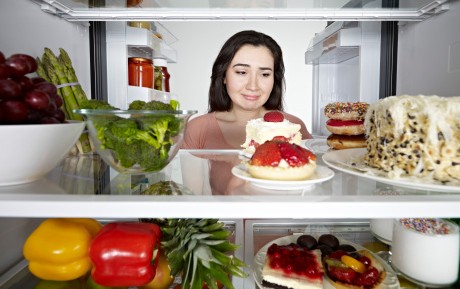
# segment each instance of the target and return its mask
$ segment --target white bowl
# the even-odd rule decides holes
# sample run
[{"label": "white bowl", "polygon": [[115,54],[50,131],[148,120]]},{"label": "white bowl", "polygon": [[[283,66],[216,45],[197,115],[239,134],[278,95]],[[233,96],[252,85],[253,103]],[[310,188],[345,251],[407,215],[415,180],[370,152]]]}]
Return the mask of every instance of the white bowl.
[{"label": "white bowl", "polygon": [[0,186],[28,183],[42,178],[58,165],[58,164],[70,150],[79,138],[85,126],[85,122],[79,121],[71,121],[73,122],[58,124],[34,124],[12,125],[0,125],[0,132],[1,137],[0,144]]}]

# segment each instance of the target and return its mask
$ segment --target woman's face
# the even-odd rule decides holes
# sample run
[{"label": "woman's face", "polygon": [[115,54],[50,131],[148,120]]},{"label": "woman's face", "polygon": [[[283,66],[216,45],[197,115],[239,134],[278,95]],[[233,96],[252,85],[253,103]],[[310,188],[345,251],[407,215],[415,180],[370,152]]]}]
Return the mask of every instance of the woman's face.
[{"label": "woman's face", "polygon": [[263,106],[268,99],[273,88],[274,82],[274,59],[269,49],[263,46],[244,45],[238,50],[226,71],[224,82],[226,85],[227,92],[233,103],[233,107],[245,110],[256,110]]}]

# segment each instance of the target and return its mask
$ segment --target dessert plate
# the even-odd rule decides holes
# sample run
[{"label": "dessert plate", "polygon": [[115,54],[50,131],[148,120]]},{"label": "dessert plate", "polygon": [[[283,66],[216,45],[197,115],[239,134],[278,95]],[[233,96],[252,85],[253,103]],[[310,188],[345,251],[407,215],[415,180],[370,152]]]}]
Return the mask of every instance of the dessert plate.
[{"label": "dessert plate", "polygon": [[322,157],[322,159],[326,165],[343,172],[387,184],[413,189],[418,189],[428,191],[433,191],[449,193],[460,192],[460,185],[445,185],[428,178],[421,178],[409,176],[402,176],[396,179],[386,176],[385,173],[380,170],[370,167],[364,164],[363,159],[367,149],[365,148],[358,148],[356,149],[334,150],[325,153]]},{"label": "dessert plate", "polygon": [[247,170],[245,164],[241,164],[232,168],[232,174],[241,179],[245,180],[258,187],[275,190],[293,190],[306,189],[312,187],[318,183],[324,182],[331,179],[334,175],[334,171],[325,166],[317,165],[316,170],[310,179],[305,180],[293,181],[269,180],[255,178],[250,175]]},{"label": "dessert plate", "polygon": [[[268,243],[259,250],[256,254],[253,261],[253,276],[255,281],[257,285],[260,289],[269,289],[269,288],[262,286],[262,270],[265,259],[266,253],[269,247],[274,243],[281,245],[287,245],[291,243],[295,243],[299,235],[290,235],[283,237],[279,238]],[[362,246],[339,238],[340,244],[348,244],[353,246],[358,250],[366,250],[370,252],[383,266],[387,273],[384,280],[379,288],[384,289],[399,289],[400,287],[398,279],[396,274],[390,265],[380,257],[366,249]],[[328,282],[327,278],[323,278],[323,288],[334,288],[332,284]]]},{"label": "dessert plate", "polygon": [[306,148],[316,154],[323,154],[331,150],[331,149],[327,144],[327,140],[324,138],[314,138],[316,139],[311,139],[303,140],[302,143]]}]

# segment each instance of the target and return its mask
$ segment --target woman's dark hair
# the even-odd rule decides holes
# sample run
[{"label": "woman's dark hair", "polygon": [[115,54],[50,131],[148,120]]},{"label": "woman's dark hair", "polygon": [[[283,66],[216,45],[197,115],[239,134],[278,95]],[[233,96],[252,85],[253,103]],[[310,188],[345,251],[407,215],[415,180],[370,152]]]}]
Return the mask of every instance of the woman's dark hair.
[{"label": "woman's dark hair", "polygon": [[209,112],[218,111],[229,111],[232,107],[232,101],[227,92],[224,81],[226,71],[238,50],[244,45],[263,46],[270,50],[274,59],[274,85],[268,100],[263,106],[268,110],[283,110],[283,103],[282,96],[285,82],[284,77],[285,69],[281,49],[277,42],[269,36],[265,34],[251,30],[247,30],[236,33],[226,41],[219,53],[213,65],[211,79],[211,83],[208,98]]}]

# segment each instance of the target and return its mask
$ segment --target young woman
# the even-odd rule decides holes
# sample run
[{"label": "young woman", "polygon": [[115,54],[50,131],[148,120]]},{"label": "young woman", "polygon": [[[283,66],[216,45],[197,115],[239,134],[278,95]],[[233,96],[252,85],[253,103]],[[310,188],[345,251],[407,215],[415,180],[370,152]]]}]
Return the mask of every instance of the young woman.
[{"label": "young woman", "polygon": [[[208,103],[209,109],[208,113],[192,119],[188,124],[182,149],[240,149],[245,140],[246,134],[245,128],[248,121],[257,118],[262,118],[267,111],[275,110],[283,111],[284,66],[281,48],[271,37],[259,32],[250,30],[237,33],[228,39],[222,48],[213,65]],[[232,167],[239,164],[242,160],[232,156],[218,159],[210,157],[208,161],[209,171],[209,184],[213,194],[232,194],[238,186],[243,185],[243,181],[232,176],[231,171]],[[302,139],[312,138],[305,125],[300,119],[287,113],[282,112],[287,120],[301,125]]]},{"label": "young woman", "polygon": [[[245,140],[245,129],[247,121],[263,117],[266,112],[273,110],[283,111],[284,71],[284,65],[281,48],[270,36],[256,31],[249,30],[237,33],[228,39],[222,48],[213,65],[208,99],[209,109],[208,113],[193,119],[189,122],[182,148],[187,149],[240,149]],[[286,119],[301,126],[302,139],[312,138],[302,120],[290,114],[283,112]]]}]

